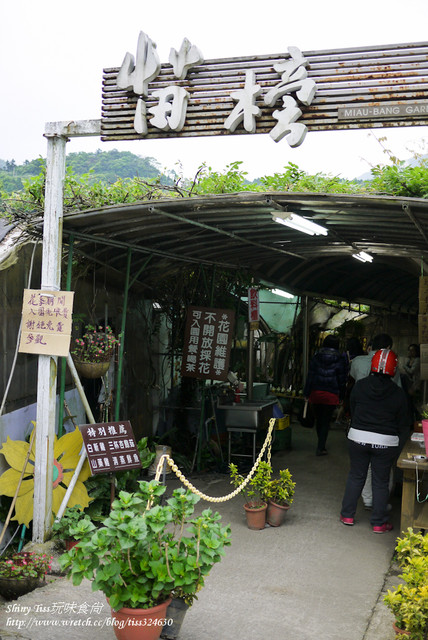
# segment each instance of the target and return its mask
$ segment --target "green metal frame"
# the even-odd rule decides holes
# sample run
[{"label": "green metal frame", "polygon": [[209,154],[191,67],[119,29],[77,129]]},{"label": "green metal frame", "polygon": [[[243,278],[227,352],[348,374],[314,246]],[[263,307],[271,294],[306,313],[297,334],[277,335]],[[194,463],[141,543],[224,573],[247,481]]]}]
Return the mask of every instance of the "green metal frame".
[{"label": "green metal frame", "polygon": [[[58,437],[63,436],[63,426],[64,422],[63,417],[63,411],[65,395],[65,384],[67,363],[65,357],[60,357],[60,385],[59,400],[58,423]],[[69,247],[66,282],[66,290],[70,291],[71,287],[72,267],[72,263],[74,247],[74,235],[70,235],[69,243]]]}]

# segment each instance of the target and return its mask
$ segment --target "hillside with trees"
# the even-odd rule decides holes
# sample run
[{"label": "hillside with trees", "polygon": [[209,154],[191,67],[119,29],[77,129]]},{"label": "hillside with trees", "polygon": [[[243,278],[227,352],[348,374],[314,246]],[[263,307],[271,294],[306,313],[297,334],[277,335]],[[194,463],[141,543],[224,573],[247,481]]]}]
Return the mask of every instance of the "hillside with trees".
[{"label": "hillside with trees", "polygon": [[[110,151],[98,151],[91,153],[82,152],[66,154],[66,166],[77,176],[87,176],[89,182],[103,182],[107,184],[113,183],[120,179],[127,179],[140,178],[146,180],[160,180],[163,184],[171,185],[176,177],[174,171],[163,173],[157,160],[151,157],[142,157],[127,151],[120,152],[115,149]],[[14,160],[0,160],[0,189],[8,193],[23,189],[25,181],[31,180],[39,175],[45,168],[46,160],[42,157],[30,161],[26,160],[22,165],[17,165]]]}]

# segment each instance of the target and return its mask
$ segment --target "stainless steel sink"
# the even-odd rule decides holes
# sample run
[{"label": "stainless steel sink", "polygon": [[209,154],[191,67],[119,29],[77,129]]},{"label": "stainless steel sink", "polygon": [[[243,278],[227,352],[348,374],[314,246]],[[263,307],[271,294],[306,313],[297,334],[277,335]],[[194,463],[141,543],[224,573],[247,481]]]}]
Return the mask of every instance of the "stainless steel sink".
[{"label": "stainless steel sink", "polygon": [[225,423],[226,427],[239,427],[256,429],[267,428],[270,418],[272,418],[273,408],[277,401],[275,398],[271,400],[236,403],[229,405],[218,405],[218,410],[224,411],[225,417]]}]

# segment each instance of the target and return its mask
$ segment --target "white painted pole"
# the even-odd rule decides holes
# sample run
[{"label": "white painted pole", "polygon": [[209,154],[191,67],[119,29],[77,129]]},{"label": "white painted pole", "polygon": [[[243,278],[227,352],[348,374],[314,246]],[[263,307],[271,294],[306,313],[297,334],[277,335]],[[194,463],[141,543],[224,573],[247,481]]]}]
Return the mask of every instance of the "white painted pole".
[{"label": "white painted pole", "polygon": [[55,517],[55,522],[59,522],[63,515],[69,500],[77,482],[78,477],[81,471],[86,458],[86,450],[84,445],[83,445],[79,455],[79,460],[71,480],[65,494],[62,502]]},{"label": "white painted pole", "polygon": [[75,385],[78,391],[81,400],[90,423],[95,424],[96,422],[91,409],[78,373],[71,355],[68,353],[67,359],[67,363]]},{"label": "white painted pole", "polygon": [[[57,357],[40,355],[38,366],[36,450],[35,455],[33,532],[32,538],[34,542],[43,542],[51,526],[53,470],[53,447],[55,434],[56,414]],[[45,290],[59,291],[60,287],[62,240],[63,194],[67,137],[48,134],[43,240],[43,255],[41,288]]]},{"label": "white painted pole", "polygon": [[[79,475],[86,457],[86,450],[84,445],[83,445],[79,455],[79,461],[65,494],[59,509],[54,520],[57,522],[61,519],[76,484]],[[75,384],[78,391],[86,413],[90,423],[95,423],[95,419],[86,397],[85,393],[70,353],[67,358],[67,362]]]}]

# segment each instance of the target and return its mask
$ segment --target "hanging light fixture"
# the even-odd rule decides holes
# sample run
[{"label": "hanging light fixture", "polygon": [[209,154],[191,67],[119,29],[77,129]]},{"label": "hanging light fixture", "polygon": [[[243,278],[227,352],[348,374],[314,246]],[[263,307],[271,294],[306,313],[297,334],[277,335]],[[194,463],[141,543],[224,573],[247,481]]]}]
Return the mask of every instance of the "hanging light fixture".
[{"label": "hanging light fixture", "polygon": [[272,217],[274,221],[309,235],[327,235],[329,230],[313,222],[294,213],[290,212],[280,213],[276,211],[271,213]]},{"label": "hanging light fixture", "polygon": [[363,251],[358,252],[360,253],[352,254],[352,257],[362,262],[372,262],[373,260],[373,256]]},{"label": "hanging light fixture", "polygon": [[291,298],[290,299],[295,297],[294,295],[288,292],[281,289],[272,289],[271,292],[276,295],[287,298]]}]

